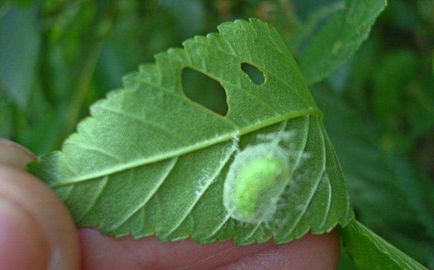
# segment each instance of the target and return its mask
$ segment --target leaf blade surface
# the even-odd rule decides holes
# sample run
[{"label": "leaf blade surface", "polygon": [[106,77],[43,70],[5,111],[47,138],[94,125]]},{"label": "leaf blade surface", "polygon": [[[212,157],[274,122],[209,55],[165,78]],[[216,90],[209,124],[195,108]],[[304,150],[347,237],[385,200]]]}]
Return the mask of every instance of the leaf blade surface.
[{"label": "leaf blade surface", "polygon": [[[113,92],[91,107],[91,116],[80,123],[76,132],[66,140],[61,151],[48,155],[32,166],[31,171],[49,183],[68,205],[79,226],[97,226],[105,233],[118,236],[132,234],[135,238],[156,234],[161,240],[177,240],[192,237],[200,242],[233,239],[240,244],[263,242],[271,238],[276,242],[283,243],[301,237],[309,231],[320,233],[329,231],[338,224],[346,225],[353,216],[343,178],[330,142],[323,128],[321,115],[293,58],[275,30],[266,24],[253,19],[249,22],[237,21],[219,26],[219,33],[191,39],[184,42],[184,49],[172,49],[157,55],[155,64],[145,65],[125,78],[124,88]],[[287,149],[292,173],[290,184],[279,202],[281,206],[270,224],[243,224],[229,217],[223,206],[222,189],[228,168],[238,151],[259,143],[265,137],[291,134],[290,139],[279,142]],[[220,83],[227,93],[228,115],[221,116],[190,100],[183,93],[181,75],[183,68],[190,68],[206,75]],[[257,86],[240,67],[244,62],[253,65],[263,73],[265,81]]]}]

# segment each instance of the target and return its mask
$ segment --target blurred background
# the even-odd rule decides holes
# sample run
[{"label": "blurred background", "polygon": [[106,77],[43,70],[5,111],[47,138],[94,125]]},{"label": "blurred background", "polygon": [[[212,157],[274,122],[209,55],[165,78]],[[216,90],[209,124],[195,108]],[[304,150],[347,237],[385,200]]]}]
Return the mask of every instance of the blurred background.
[{"label": "blurred background", "polygon": [[[327,0],[203,0],[149,0],[145,1],[115,0],[56,0],[36,1],[28,0],[0,1],[0,136],[19,142],[38,154],[44,154],[60,148],[62,142],[75,128],[77,122],[88,114],[88,106],[111,90],[122,86],[122,76],[136,70],[139,65],[153,60],[153,55],[168,48],[181,46],[183,40],[196,35],[215,31],[220,22],[242,18],[257,17],[274,25],[283,36],[296,59],[300,57],[314,34],[345,7],[345,1]],[[333,70],[327,78],[310,86],[320,108],[325,112],[326,128],[334,144],[349,186],[357,217],[370,228],[401,249],[434,270],[434,83],[433,62],[434,36],[434,0],[389,0],[388,6],[379,17],[369,36],[352,58]],[[218,111],[224,110],[224,92],[206,78],[197,74],[185,72],[184,78],[187,95]],[[354,269],[344,253],[341,260],[341,269]]]}]

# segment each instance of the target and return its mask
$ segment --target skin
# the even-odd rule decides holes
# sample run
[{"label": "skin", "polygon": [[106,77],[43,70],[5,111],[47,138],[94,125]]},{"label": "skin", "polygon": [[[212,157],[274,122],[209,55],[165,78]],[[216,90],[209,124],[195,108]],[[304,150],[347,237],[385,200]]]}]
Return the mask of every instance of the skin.
[{"label": "skin", "polygon": [[270,243],[241,247],[229,242],[200,245],[190,240],[171,243],[160,243],[153,237],[136,240],[126,237],[118,239],[102,236],[96,229],[76,229],[67,209],[46,184],[24,171],[25,165],[35,158],[29,151],[14,143],[0,139],[0,270],[52,269],[97,269],[115,270],[120,269],[217,269],[221,270],[250,269],[302,269],[323,270],[336,269],[339,251],[339,239],[335,232],[319,236],[309,235],[285,245],[277,245]]}]

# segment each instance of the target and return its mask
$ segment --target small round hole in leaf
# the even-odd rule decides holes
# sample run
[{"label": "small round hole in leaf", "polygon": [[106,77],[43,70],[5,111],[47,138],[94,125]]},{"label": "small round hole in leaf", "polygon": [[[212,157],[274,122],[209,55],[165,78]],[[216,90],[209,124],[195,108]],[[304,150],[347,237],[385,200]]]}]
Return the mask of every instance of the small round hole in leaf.
[{"label": "small round hole in leaf", "polygon": [[182,72],[182,76],[183,90],[186,96],[191,100],[205,107],[210,110],[223,116],[227,114],[228,109],[226,92],[219,82],[209,77],[202,73],[197,71],[190,68],[184,68]]},{"label": "small round hole in leaf", "polygon": [[256,67],[250,64],[246,63],[242,63],[241,65],[241,69],[242,69],[244,73],[246,73],[254,84],[259,85],[263,84],[265,79],[264,76],[263,72],[261,71]]}]

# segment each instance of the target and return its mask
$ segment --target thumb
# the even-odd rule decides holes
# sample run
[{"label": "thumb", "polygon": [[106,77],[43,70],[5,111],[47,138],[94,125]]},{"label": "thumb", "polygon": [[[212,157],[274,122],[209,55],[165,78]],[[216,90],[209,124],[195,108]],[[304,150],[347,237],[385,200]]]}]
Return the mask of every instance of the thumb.
[{"label": "thumb", "polygon": [[13,269],[19,270],[32,269],[38,270],[48,269],[52,270],[59,269],[79,269],[80,257],[77,233],[70,214],[62,203],[50,189],[42,182],[24,171],[25,165],[33,160],[35,156],[19,145],[0,138],[0,270]]}]

